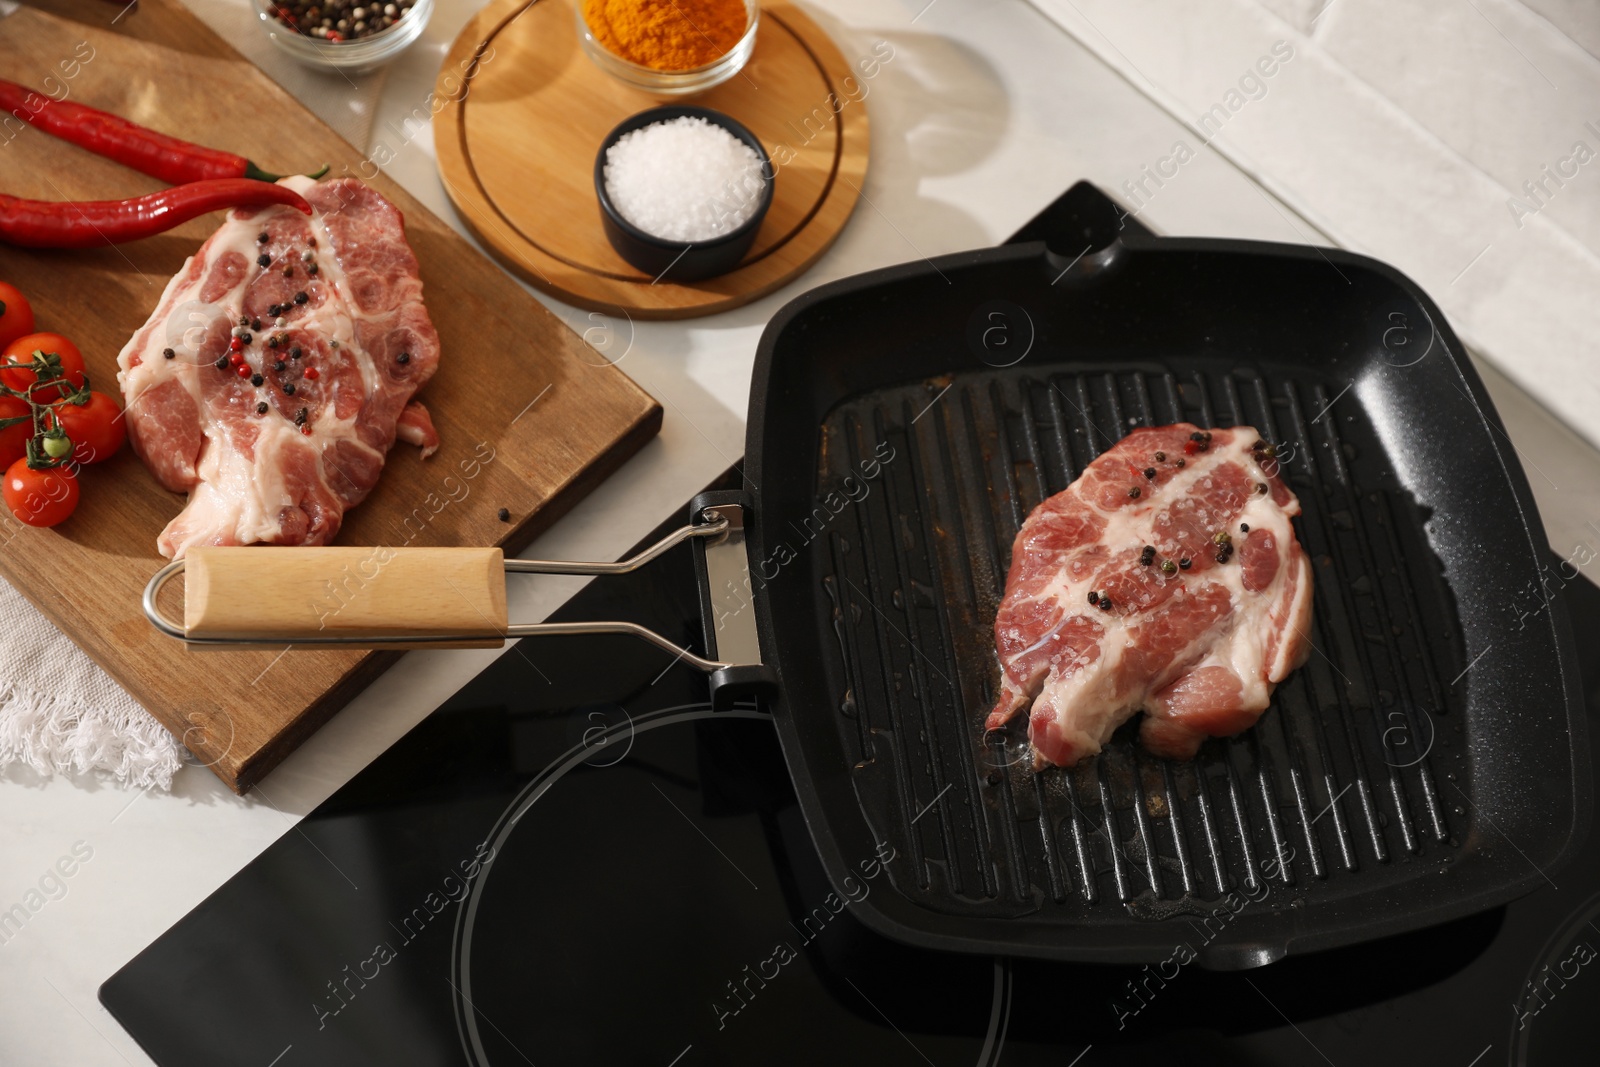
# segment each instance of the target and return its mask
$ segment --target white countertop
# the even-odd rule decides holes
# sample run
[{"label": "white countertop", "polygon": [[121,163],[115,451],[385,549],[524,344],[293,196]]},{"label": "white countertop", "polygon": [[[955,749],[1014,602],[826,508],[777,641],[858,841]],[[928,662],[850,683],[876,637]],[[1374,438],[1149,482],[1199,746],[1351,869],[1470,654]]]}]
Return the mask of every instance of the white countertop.
[{"label": "white countertop", "polygon": [[[639,323],[622,367],[667,408],[661,436],[530,548],[530,555],[613,559],[740,456],[752,357],[763,324],[783,303],[815,284],[872,268],[1000,241],[1080,177],[1112,190],[1169,148],[1184,128],[1066,33],[1019,0],[806,0],[848,55],[866,54],[879,38],[896,48],[871,94],[874,141],[864,203],[838,243],[807,276],[753,306],[689,323]],[[184,768],[169,795],[142,794],[92,780],[41,779],[14,768],[0,778],[0,913],[39,890],[47,902],[0,945],[0,1064],[107,1066],[150,1062],[97,1003],[97,986],[490,662],[498,652],[444,651],[408,654],[246,798],[236,797],[202,767]],[[1503,377],[1484,373],[1518,451],[1536,461],[1529,475],[1555,547],[1566,554],[1580,541],[1600,546],[1600,456]],[[1206,152],[1140,217],[1160,232],[1298,241],[1314,231],[1218,155]],[[376,130],[408,113],[429,91],[444,49],[478,6],[477,0],[441,0],[425,40],[389,72],[377,97]],[[409,142],[387,171],[442,217],[455,220],[434,171],[431,141],[426,135]],[[541,618],[580,586],[578,579],[540,578],[519,581],[511,604],[514,619]],[[592,325],[581,311],[541,298],[578,331]],[[245,0],[185,0],[210,17]],[[77,849],[70,878],[50,873]]]}]

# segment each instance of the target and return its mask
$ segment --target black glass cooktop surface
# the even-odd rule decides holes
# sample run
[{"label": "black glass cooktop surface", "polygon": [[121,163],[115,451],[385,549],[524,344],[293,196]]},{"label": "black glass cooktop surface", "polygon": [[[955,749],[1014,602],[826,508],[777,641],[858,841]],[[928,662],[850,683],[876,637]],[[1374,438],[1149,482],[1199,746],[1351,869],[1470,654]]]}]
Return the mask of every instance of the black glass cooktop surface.
[{"label": "black glass cooktop surface", "polygon": [[[1238,973],[1206,972],[1176,953],[1166,964],[1141,968],[1057,964],[938,953],[902,946],[864,929],[851,906],[885,885],[881,855],[858,856],[852,884],[828,885],[797,809],[774,731],[756,706],[712,713],[702,678],[647,645],[624,637],[529,639],[516,646],[103,985],[101,1001],[161,1067],[238,1063],[277,1067],[318,1065],[725,1064],[1185,1064],[1572,1064],[1592,1058],[1600,983],[1600,855],[1590,848],[1523,901],[1441,927]],[[631,618],[694,645],[698,608],[690,555],[681,550],[630,576],[595,580],[558,618]],[[1600,633],[1600,592],[1580,578],[1562,588],[1579,635]],[[1589,639],[1584,667],[1591,709],[1600,708],[1600,654]]]}]

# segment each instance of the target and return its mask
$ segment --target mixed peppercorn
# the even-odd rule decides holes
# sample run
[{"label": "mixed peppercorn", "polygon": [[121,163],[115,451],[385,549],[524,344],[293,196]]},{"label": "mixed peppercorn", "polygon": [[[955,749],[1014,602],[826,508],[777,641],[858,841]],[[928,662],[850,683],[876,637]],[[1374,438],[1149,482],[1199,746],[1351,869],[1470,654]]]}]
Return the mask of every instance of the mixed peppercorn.
[{"label": "mixed peppercorn", "polygon": [[[1192,455],[1209,449],[1211,436],[1209,432],[1200,431],[1190,435],[1190,439],[1184,442],[1184,449],[1187,454]],[[1158,468],[1154,465],[1143,468],[1140,472],[1147,481],[1154,481],[1158,474]],[[1143,495],[1143,488],[1136,483],[1127,490],[1128,499],[1140,499]],[[1152,457],[1155,464],[1167,464],[1168,458],[1166,451],[1156,451]],[[1183,469],[1186,465],[1186,460],[1182,457],[1176,457],[1173,462],[1174,469]]]},{"label": "mixed peppercorn", "polygon": [[[240,316],[232,329],[227,352],[213,364],[219,370],[230,371],[257,389],[267,387],[269,372],[285,396],[293,396],[296,391],[295,381],[283,379],[290,365],[281,358],[263,359],[259,370],[247,360],[247,350],[256,342],[264,324],[260,317]],[[291,346],[289,335],[284,331],[289,325],[287,314],[309,303],[310,295],[302,289],[288,302],[271,305],[267,311],[271,333],[263,335],[265,348],[275,352],[288,348],[290,359],[299,361],[304,351],[298,346]],[[314,431],[309,424],[309,408],[298,409],[294,422],[304,435]],[[309,247],[301,253],[300,260],[310,268],[315,266],[315,238],[308,238]],[[300,368],[300,379],[315,381],[321,376],[317,367],[307,365]],[[273,265],[273,256],[263,250],[255,262],[264,271]],[[258,399],[254,407],[258,417],[268,414],[272,406],[264,399]],[[264,246],[271,242],[271,234],[263,230],[256,238],[258,244]],[[167,358],[173,358],[168,349],[162,353]]]},{"label": "mixed peppercorn", "polygon": [[279,21],[303,35],[337,43],[373,36],[392,27],[411,11],[415,0],[382,0],[376,3],[369,0],[281,0],[274,12]]},{"label": "mixed peppercorn", "polygon": [[[1191,560],[1185,557],[1175,561],[1170,558],[1162,559],[1159,564],[1159,569],[1164,575],[1171,576],[1176,574],[1179,569],[1188,570],[1192,565]],[[1148,567],[1155,565],[1158,553],[1155,547],[1151,545],[1144,545],[1141,550],[1138,562],[1141,566]]]},{"label": "mixed peppercorn", "polygon": [[[219,370],[232,373],[259,389],[275,383],[285,397],[292,397],[309,382],[319,381],[321,374],[318,367],[302,360],[306,350],[291,341],[289,315],[311,303],[311,293],[300,289],[287,301],[268,306],[266,323],[259,317],[240,316],[232,329],[227,351],[212,364]],[[315,237],[307,237],[308,246],[298,257],[310,275],[318,274]],[[295,413],[294,424],[306,435],[313,433],[310,408],[302,407]],[[262,359],[259,370],[247,358],[250,348],[259,340],[263,342]],[[265,399],[257,399],[254,413],[267,416],[272,407]],[[272,265],[272,256],[264,250],[256,261],[264,271]],[[397,365],[410,364],[410,352],[403,351],[393,357]],[[271,235],[264,230],[257,237],[257,244],[265,245],[271,243]],[[177,355],[171,348],[163,351],[164,358],[171,359]],[[329,348],[337,352],[340,341],[329,339]],[[263,332],[264,324],[271,332]]]},{"label": "mixed peppercorn", "polygon": [[[1144,545],[1137,560],[1142,567],[1158,566],[1163,575],[1172,576],[1178,572],[1190,570],[1193,564],[1191,558],[1163,559],[1157,564],[1157,551],[1154,546]],[[1235,547],[1230,533],[1223,530],[1215,533],[1211,540],[1215,563],[1225,564],[1231,560]],[[1251,447],[1252,458],[1269,473],[1276,473],[1265,465],[1277,456],[1277,448],[1267,441],[1258,439]],[[1206,431],[1196,431],[1184,442],[1183,449],[1187,456],[1209,451],[1213,435]],[[1113,608],[1111,598],[1099,591],[1089,591],[1088,603],[1108,612]],[[1147,481],[1154,481],[1158,472],[1154,465],[1139,471]],[[1259,495],[1266,495],[1271,489],[1266,482],[1255,482],[1252,490]],[[1143,494],[1142,486],[1135,484],[1128,489],[1127,497],[1138,500]],[[1156,464],[1165,464],[1168,458],[1166,451],[1156,451],[1152,458]],[[1172,464],[1179,469],[1186,466],[1185,458],[1177,457]],[[1240,533],[1247,534],[1250,529],[1249,523],[1240,523]]]},{"label": "mixed peppercorn", "polygon": [[1219,564],[1226,564],[1231,558],[1234,552],[1234,547],[1231,535],[1226,531],[1219,531],[1213,536],[1212,543],[1216,546],[1215,561]]}]

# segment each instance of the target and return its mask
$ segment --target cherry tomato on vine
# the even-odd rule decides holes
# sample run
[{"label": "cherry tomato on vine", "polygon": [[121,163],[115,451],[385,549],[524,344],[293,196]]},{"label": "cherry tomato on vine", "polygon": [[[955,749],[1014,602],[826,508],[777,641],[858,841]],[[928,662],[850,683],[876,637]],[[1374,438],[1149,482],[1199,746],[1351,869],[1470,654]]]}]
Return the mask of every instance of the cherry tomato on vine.
[{"label": "cherry tomato on vine", "polygon": [[29,302],[16,287],[8,283],[0,282],[0,350],[13,340],[34,331],[34,316]]},{"label": "cherry tomato on vine", "polygon": [[75,511],[80,493],[77,478],[64,467],[36,470],[29,467],[27,458],[14,461],[6,471],[3,492],[6,505],[19,521],[36,527],[52,527],[64,521]]},{"label": "cherry tomato on vine", "polygon": [[70,403],[59,403],[51,408],[62,428],[74,444],[73,459],[80,464],[94,463],[110,458],[122,445],[126,437],[126,429],[121,410],[111,396],[92,390],[88,403],[81,406]]},{"label": "cherry tomato on vine", "polygon": [[[81,387],[84,380],[84,363],[80,350],[68,339],[56,332],[28,333],[11,341],[0,355],[0,366],[12,369],[0,369],[0,381],[17,392],[25,392],[38,378],[32,369],[17,369],[17,365],[31,364],[34,350],[58,354],[65,377],[76,387]],[[35,401],[46,402],[56,398],[60,390],[42,390],[34,395]]]},{"label": "cherry tomato on vine", "polygon": [[24,417],[28,420],[0,430],[0,469],[7,468],[18,459],[25,456],[27,444],[34,432],[30,406],[19,398],[0,394],[0,419]]}]

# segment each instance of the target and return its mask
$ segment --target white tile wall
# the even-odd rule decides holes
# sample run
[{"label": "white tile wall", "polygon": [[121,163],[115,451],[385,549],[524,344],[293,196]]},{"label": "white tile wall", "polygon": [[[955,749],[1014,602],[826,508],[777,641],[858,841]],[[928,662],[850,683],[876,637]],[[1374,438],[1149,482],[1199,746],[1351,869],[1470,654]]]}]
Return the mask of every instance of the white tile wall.
[{"label": "white tile wall", "polygon": [[1593,55],[1600,57],[1600,5],[1594,0],[1524,0],[1525,6],[1544,17]]},{"label": "white tile wall", "polygon": [[1265,7],[1304,34],[1310,35],[1321,15],[1331,5],[1339,0],[1257,0]]},{"label": "white tile wall", "polygon": [[[1032,0],[1037,6],[1190,128],[1197,151],[1218,151],[1319,229],[1303,240],[1333,243],[1386,260],[1407,273],[1432,295],[1467,342],[1593,444],[1600,441],[1600,194],[1600,60],[1562,27],[1593,42],[1600,8],[1598,0],[1538,0],[1541,11],[1507,0],[1218,0],[1199,5],[1173,0]],[[1237,94],[1242,74],[1281,41],[1295,52],[1270,78]],[[1146,205],[1157,223],[1170,190],[1162,189]],[[1543,170],[1567,161],[1560,185]],[[1523,189],[1526,180],[1544,184],[1535,196]],[[1220,116],[1202,129],[1204,114]]]},{"label": "white tile wall", "polygon": [[[1600,252],[1600,105],[1600,62],[1544,18],[1513,0],[1461,0],[1397,3],[1387,0],[1339,0],[1319,22],[1317,43],[1332,57],[1385,96],[1472,165],[1478,167],[1532,209],[1545,212],[1595,252]],[[1548,178],[1542,170],[1571,156],[1578,141],[1596,156],[1572,178]],[[1527,181],[1546,183],[1538,199],[1522,190]],[[1586,0],[1591,11],[1600,13],[1600,2]]]}]

